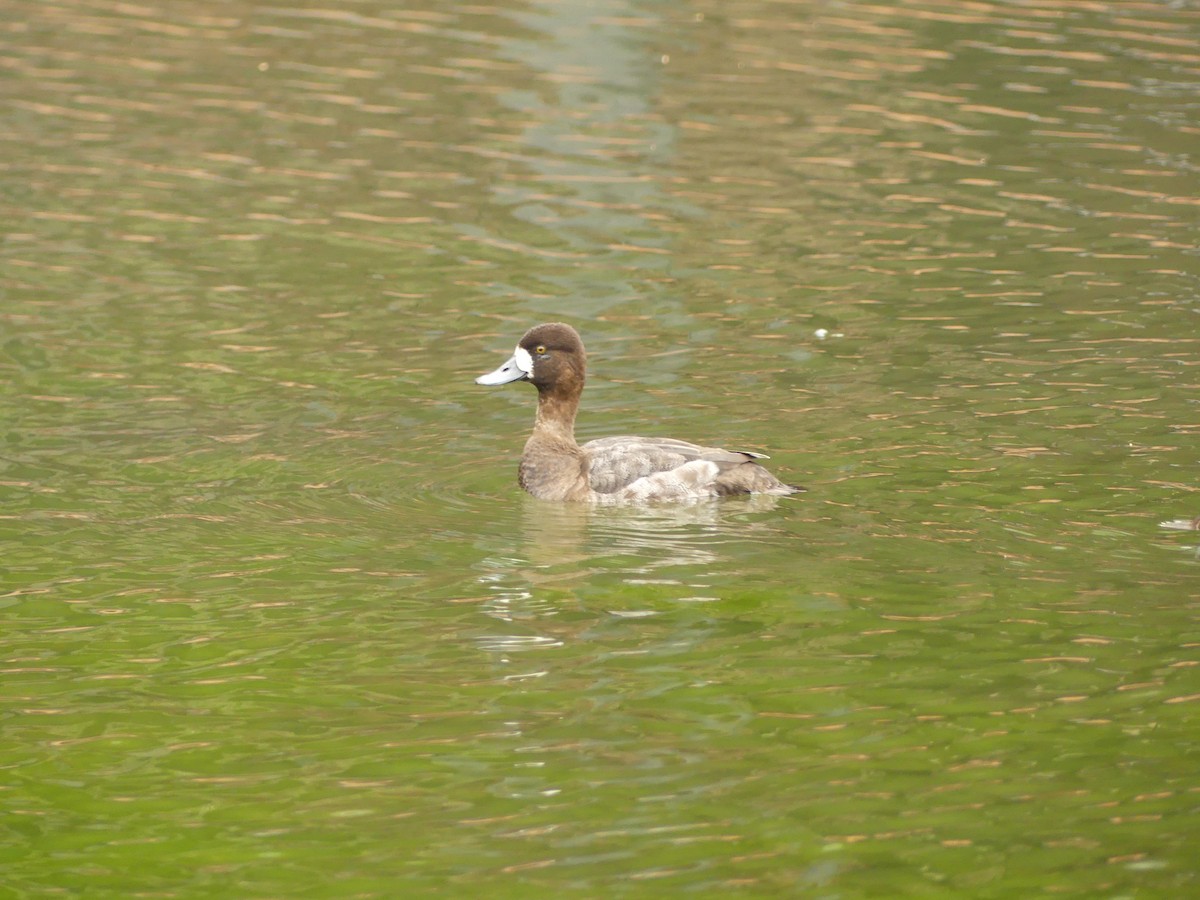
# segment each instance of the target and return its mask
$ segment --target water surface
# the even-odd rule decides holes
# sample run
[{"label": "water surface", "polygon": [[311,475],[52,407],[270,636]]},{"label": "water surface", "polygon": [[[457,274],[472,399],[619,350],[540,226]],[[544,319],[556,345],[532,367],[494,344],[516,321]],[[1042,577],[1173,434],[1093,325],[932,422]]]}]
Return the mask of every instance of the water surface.
[{"label": "water surface", "polygon": [[[505,4],[171,4],[0,1],[4,95],[0,449],[2,870],[3,896],[331,896],[739,893],[751,896],[1183,896],[1196,891],[1200,538],[1158,523],[1198,515],[1197,457],[1200,12],[1190,3],[533,2]],[[766,451],[780,476],[809,486],[802,498],[639,509],[562,509],[520,495],[514,465],[533,415],[528,386],[475,387],[531,323],[567,319],[583,332],[593,362],[579,437],[638,431]]]}]

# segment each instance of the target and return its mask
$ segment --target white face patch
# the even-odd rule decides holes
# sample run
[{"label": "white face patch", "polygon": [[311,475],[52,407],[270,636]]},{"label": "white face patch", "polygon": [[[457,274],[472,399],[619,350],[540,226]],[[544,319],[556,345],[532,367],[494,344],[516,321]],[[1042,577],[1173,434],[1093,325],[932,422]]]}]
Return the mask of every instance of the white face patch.
[{"label": "white face patch", "polygon": [[532,376],[534,365],[532,357],[528,351],[518,345],[515,350],[513,356],[513,360],[519,369],[527,376]]},{"label": "white face patch", "polygon": [[533,369],[533,361],[529,353],[518,346],[512,357],[504,362],[498,369],[474,379],[477,384],[492,386],[507,384],[530,377]]}]

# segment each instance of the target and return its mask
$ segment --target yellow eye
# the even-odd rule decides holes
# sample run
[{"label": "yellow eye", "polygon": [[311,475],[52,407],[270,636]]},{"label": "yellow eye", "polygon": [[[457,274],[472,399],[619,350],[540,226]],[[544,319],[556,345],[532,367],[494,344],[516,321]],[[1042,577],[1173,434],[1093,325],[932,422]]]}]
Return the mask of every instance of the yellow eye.
[{"label": "yellow eye", "polygon": [[539,345],[535,348],[535,352],[540,355],[544,354],[546,351],[546,347],[543,345]]}]

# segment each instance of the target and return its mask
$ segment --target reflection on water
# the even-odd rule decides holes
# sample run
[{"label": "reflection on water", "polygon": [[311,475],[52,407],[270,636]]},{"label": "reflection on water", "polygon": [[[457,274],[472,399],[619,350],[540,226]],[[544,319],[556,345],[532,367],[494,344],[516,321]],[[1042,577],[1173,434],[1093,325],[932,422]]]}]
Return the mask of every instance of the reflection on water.
[{"label": "reflection on water", "polygon": [[754,536],[755,524],[745,518],[749,514],[773,510],[780,505],[780,498],[767,495],[753,495],[724,502],[706,500],[689,503],[603,507],[580,504],[550,504],[523,497],[524,531],[525,544],[530,560],[539,565],[553,566],[591,556],[598,550],[616,555],[628,554],[633,565],[629,573],[647,574],[663,566],[703,566],[719,562],[719,546],[731,538],[736,530],[742,538]]},{"label": "reflection on water", "polygon": [[[760,494],[728,501],[705,501],[686,504],[609,507],[546,503],[521,495],[522,529],[519,541],[513,540],[514,556],[485,558],[480,564],[488,614],[506,622],[519,621],[527,628],[546,628],[546,634],[480,637],[484,649],[507,650],[554,646],[566,638],[553,621],[544,621],[581,602],[571,587],[595,575],[614,580],[636,598],[639,586],[668,586],[686,589],[674,592],[674,602],[694,603],[715,602],[721,598],[711,585],[711,576],[736,566],[736,554],[727,552],[727,545],[754,541],[757,532],[770,537],[776,528],[754,514],[769,513],[788,501]],[[612,607],[592,612],[630,617],[658,615],[657,600],[647,608]]]}]

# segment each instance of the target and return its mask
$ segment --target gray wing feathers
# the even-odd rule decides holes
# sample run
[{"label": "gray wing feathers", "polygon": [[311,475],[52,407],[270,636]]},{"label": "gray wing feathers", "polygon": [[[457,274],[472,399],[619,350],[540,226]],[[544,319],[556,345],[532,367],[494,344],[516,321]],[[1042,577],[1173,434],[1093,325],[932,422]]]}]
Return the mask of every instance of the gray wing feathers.
[{"label": "gray wing feathers", "polygon": [[760,458],[761,455],[700,446],[676,439],[629,436],[614,436],[590,441],[581,447],[587,462],[591,487],[598,493],[611,493],[621,490],[641,478],[677,469],[689,462],[701,460],[713,463],[721,470],[746,463],[749,458]]}]

